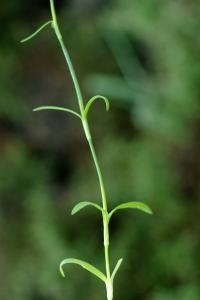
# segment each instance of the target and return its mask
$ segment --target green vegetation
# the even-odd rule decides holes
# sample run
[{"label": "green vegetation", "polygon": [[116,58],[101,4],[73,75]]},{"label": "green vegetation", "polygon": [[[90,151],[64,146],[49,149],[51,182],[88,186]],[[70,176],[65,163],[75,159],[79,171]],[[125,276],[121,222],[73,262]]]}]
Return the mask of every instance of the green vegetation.
[{"label": "green vegetation", "polygon": [[107,98],[98,95],[93,97],[84,105],[82,93],[77,79],[75,71],[68,52],[66,48],[58,25],[54,2],[54,0],[50,0],[50,4],[51,10],[52,20],[47,22],[42,26],[34,33],[30,36],[21,41],[24,43],[28,41],[34,37],[47,26],[51,25],[54,30],[61,47],[68,67],[73,81],[76,93],[77,99],[79,104],[80,114],[72,110],[61,107],[53,106],[42,106],[35,109],[33,111],[50,110],[58,110],[70,113],[79,118],[80,118],[91,153],[96,169],[97,174],[99,182],[102,200],[102,207],[92,202],[80,202],[72,209],[72,214],[76,213],[87,206],[92,206],[96,208],[101,211],[103,222],[103,232],[104,246],[105,260],[106,276],[94,266],[86,262],[79,259],[70,258],[64,259],[60,265],[60,270],[61,274],[65,277],[63,266],[66,264],[76,264],[82,267],[100,279],[105,283],[107,294],[107,300],[113,300],[113,284],[115,276],[122,262],[122,259],[119,259],[112,273],[110,269],[109,248],[109,225],[111,217],[117,210],[125,209],[130,208],[138,209],[148,214],[152,214],[151,209],[145,204],[141,202],[130,202],[121,204],[116,207],[109,213],[108,210],[107,198],[102,174],[99,163],[93,143],[89,125],[88,120],[88,113],[91,106],[95,100],[101,99],[105,101],[107,112],[109,109],[109,102]]},{"label": "green vegetation", "polygon": [[[91,127],[103,173],[110,209],[125,201],[145,201],[154,211],[154,218],[124,210],[123,214],[116,212],[110,223],[110,265],[113,270],[119,257],[125,258],[120,267],[120,275],[115,277],[115,290],[114,299],[139,300],[200,300],[199,260],[200,231],[199,222],[200,209],[199,198],[199,94],[200,62],[199,51],[200,1],[131,1],[125,0],[103,1],[74,1],[56,2],[61,27],[84,94],[89,100],[95,93],[108,96],[111,105],[108,115],[104,111],[104,106],[97,102],[95,109],[90,110],[88,116],[92,120]],[[32,109],[41,104],[52,106],[70,107],[74,111],[78,111],[71,82],[63,65],[63,59],[49,25],[35,40],[23,47],[17,42],[49,17],[49,2],[32,2],[20,0],[8,1],[2,1],[0,15],[3,25],[0,46],[0,96],[0,140],[1,144],[0,169],[0,263],[1,267],[0,278],[1,283],[0,300],[45,300],[84,299],[95,300],[106,299],[102,283],[75,266],[66,266],[66,279],[61,278],[57,266],[64,257],[87,258],[103,271],[104,265],[101,236],[101,215],[92,206],[71,218],[68,213],[76,204],[76,200],[97,201],[97,182],[93,165],[80,128],[80,118],[65,118],[65,112],[49,111],[33,114]]]}]

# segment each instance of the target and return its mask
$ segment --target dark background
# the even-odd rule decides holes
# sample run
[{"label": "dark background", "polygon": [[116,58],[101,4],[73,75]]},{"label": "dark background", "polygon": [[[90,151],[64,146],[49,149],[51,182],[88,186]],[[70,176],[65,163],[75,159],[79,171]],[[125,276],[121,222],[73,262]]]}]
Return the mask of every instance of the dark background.
[{"label": "dark background", "polygon": [[[153,217],[134,211],[124,211],[114,216],[111,225],[111,263],[113,268],[118,258],[123,257],[124,261],[116,278],[114,299],[136,300],[200,300],[200,181],[200,116],[200,34],[200,1],[116,0],[65,0],[56,2],[57,11],[64,38],[75,66],[85,99],[97,94],[106,95],[111,101],[110,113],[106,113],[103,103],[96,103],[90,112],[90,120],[99,159],[103,170],[110,209],[121,202],[134,201],[143,201],[150,205],[155,213]],[[101,201],[96,174],[80,124],[77,120],[60,112],[47,112],[33,113],[32,109],[39,105],[64,105],[69,108],[78,109],[73,86],[59,46],[50,27],[45,29],[37,38],[23,45],[18,42],[31,33],[50,18],[48,1],[3,0],[0,7],[0,300],[45,300],[84,299],[95,300],[106,299],[104,286],[95,278],[76,266],[66,268],[66,279],[61,278],[58,268],[60,261],[68,257],[76,257],[88,261],[103,270],[104,264],[101,217],[94,209],[88,209],[73,217],[69,216],[71,209],[78,201]]]}]

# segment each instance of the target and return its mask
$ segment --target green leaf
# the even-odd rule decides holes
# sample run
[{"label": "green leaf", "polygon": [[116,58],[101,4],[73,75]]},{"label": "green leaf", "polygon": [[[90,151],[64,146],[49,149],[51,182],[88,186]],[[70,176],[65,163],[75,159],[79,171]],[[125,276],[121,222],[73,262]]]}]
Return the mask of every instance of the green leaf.
[{"label": "green leaf", "polygon": [[53,106],[40,106],[42,107],[38,107],[32,110],[35,112],[45,110],[57,110],[67,112],[72,114],[81,119],[82,119],[81,116],[82,115],[80,115],[76,112],[70,109],[65,108],[61,107]]},{"label": "green leaf", "polygon": [[72,211],[71,214],[73,215],[80,211],[82,209],[87,206],[92,206],[96,208],[102,212],[103,212],[103,209],[98,205],[92,202],[88,202],[84,201],[85,202],[80,202],[76,205],[75,206]]},{"label": "green leaf", "polygon": [[108,111],[110,106],[109,101],[106,97],[99,95],[95,95],[97,96],[92,97],[88,102],[86,105],[85,109],[84,113],[85,111],[85,116],[87,119],[87,115],[88,113],[90,108],[94,101],[98,100],[102,100],[104,101],[106,106],[106,110]]},{"label": "green leaf", "polygon": [[24,43],[32,39],[33,38],[46,27],[50,24],[52,24],[52,21],[49,21],[44,24],[37,30],[32,34],[26,38],[22,40],[21,39],[21,43]]},{"label": "green leaf", "polygon": [[145,204],[141,202],[126,202],[128,203],[124,203],[119,205],[115,208],[109,213],[109,217],[110,219],[114,212],[116,212],[117,210],[131,208],[140,210],[146,213],[151,214],[153,213],[150,207]]},{"label": "green leaf", "polygon": [[120,259],[119,259],[117,263],[111,276],[111,280],[113,281],[118,270],[123,260],[122,258]]},{"label": "green leaf", "polygon": [[87,270],[89,272],[96,276],[104,282],[107,280],[105,275],[99,270],[97,268],[86,262],[78,259],[73,258],[70,258],[63,260],[60,265],[60,271],[63,277],[65,277],[64,271],[63,270],[63,266],[66,264],[75,264],[79,265],[83,268]]}]

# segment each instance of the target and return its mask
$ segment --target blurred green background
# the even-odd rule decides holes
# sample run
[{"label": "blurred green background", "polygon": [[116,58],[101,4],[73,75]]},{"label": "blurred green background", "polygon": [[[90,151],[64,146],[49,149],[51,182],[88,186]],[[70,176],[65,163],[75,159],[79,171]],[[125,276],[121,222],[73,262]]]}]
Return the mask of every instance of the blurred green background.
[{"label": "blurred green background", "polygon": [[[125,211],[114,216],[111,225],[111,262],[113,267],[119,257],[125,258],[115,282],[115,299],[136,300],[200,300],[200,162],[200,104],[200,1],[148,0],[59,0],[56,4],[63,35],[78,74],[85,98],[98,94],[106,95],[111,101],[110,113],[106,114],[103,104],[98,102],[90,113],[91,125],[106,184],[110,208],[124,201],[143,201],[150,205],[154,211],[153,217],[134,211]],[[63,105],[77,110],[77,103],[72,83],[64,62],[62,54],[51,28],[46,28],[37,38],[22,46],[19,41],[49,19],[49,1],[38,1],[13,0],[2,1],[0,9],[1,31],[0,50],[0,249],[0,300],[55,300],[74,299],[101,300],[106,298],[103,284],[78,267],[67,267],[67,278],[63,279],[57,269],[61,260],[68,257],[75,257],[89,261],[103,270],[104,264],[101,217],[94,211],[89,209],[71,218],[70,211],[78,201],[100,201],[98,182],[81,126],[77,120],[60,112],[47,112],[33,113],[32,109],[40,104]]]}]

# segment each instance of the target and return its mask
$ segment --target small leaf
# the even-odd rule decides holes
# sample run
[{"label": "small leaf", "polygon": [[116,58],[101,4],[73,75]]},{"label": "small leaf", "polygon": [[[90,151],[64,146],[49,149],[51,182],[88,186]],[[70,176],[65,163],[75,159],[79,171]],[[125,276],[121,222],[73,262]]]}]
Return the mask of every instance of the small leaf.
[{"label": "small leaf", "polygon": [[63,260],[60,265],[60,271],[63,277],[65,277],[64,271],[63,270],[63,266],[66,264],[75,264],[79,265],[83,268],[87,270],[89,272],[96,276],[104,282],[106,282],[106,276],[99,270],[97,268],[86,262],[78,259],[73,258],[70,258]]},{"label": "small leaf", "polygon": [[122,258],[120,259],[119,259],[117,263],[111,276],[112,281],[113,281],[118,270],[123,260]]},{"label": "small leaf", "polygon": [[76,205],[75,206],[72,211],[71,214],[73,215],[80,211],[82,209],[87,206],[92,206],[96,208],[102,212],[103,212],[103,209],[98,205],[92,202],[88,202],[84,201],[85,202],[80,202]]},{"label": "small leaf", "polygon": [[82,119],[81,116],[82,115],[80,115],[76,112],[70,109],[65,108],[61,107],[53,106],[40,106],[42,107],[38,107],[32,110],[35,112],[45,110],[57,110],[67,112],[72,114],[81,119]]},{"label": "small leaf", "polygon": [[109,213],[109,217],[111,218],[111,217],[115,211],[119,210],[120,209],[125,209],[129,208],[138,209],[146,213],[151,214],[153,213],[150,207],[145,204],[141,202],[126,202],[128,203],[124,203],[119,205],[115,208]]},{"label": "small leaf", "polygon": [[99,100],[103,100],[105,102],[106,106],[106,110],[108,111],[110,106],[109,101],[106,97],[99,95],[92,97],[88,102],[86,105],[85,109],[84,113],[85,111],[85,117],[87,117],[87,115],[91,106],[93,103],[95,101],[99,99]]},{"label": "small leaf", "polygon": [[32,34],[26,38],[22,40],[21,39],[21,43],[24,43],[30,40],[34,37],[41,31],[50,24],[52,24],[52,21],[49,21],[44,24],[37,30]]}]

